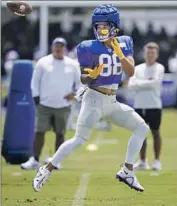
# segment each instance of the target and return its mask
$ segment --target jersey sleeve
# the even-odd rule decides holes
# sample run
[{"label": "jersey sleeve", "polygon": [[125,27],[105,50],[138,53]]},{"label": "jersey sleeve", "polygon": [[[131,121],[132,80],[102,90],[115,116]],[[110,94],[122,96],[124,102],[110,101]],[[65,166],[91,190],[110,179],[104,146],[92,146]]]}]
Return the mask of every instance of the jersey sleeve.
[{"label": "jersey sleeve", "polygon": [[78,61],[81,69],[82,68],[87,67],[92,68],[92,65],[91,56],[89,52],[89,48],[86,43],[87,42],[83,42],[79,44],[77,48],[77,53]]},{"label": "jersey sleeve", "polygon": [[124,51],[124,55],[127,56],[133,56],[134,54],[133,45],[133,41],[132,37],[128,36],[124,36],[124,42],[126,43],[126,47],[127,47]]}]

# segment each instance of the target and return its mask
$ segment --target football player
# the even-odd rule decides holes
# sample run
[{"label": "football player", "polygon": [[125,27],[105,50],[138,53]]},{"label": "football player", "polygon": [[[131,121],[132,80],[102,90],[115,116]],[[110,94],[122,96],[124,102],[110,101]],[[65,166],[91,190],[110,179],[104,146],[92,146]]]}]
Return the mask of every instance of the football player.
[{"label": "football player", "polygon": [[140,184],[133,171],[133,165],[139,153],[146,136],[149,130],[148,126],[142,118],[130,107],[116,101],[116,91],[121,80],[122,73],[125,72],[130,78],[134,73],[133,44],[131,37],[127,36],[117,36],[120,26],[120,17],[117,8],[110,4],[105,4],[97,7],[94,11],[92,17],[92,21],[93,29],[97,40],[82,41],[77,48],[78,58],[81,70],[81,79],[82,83],[88,85],[88,87],[83,96],[81,108],[76,127],[76,132],[74,137],[64,142],[58,149],[54,155],[50,163],[44,166],[40,167],[33,181],[33,187],[35,191],[39,191],[43,186],[58,162],[60,162],[70,154],[77,148],[85,143],[88,139],[94,127],[101,117],[106,117],[116,125],[126,128],[132,131],[133,133],[129,140],[125,163],[116,176],[118,180],[123,182],[129,186],[129,187],[141,192],[145,190]]}]

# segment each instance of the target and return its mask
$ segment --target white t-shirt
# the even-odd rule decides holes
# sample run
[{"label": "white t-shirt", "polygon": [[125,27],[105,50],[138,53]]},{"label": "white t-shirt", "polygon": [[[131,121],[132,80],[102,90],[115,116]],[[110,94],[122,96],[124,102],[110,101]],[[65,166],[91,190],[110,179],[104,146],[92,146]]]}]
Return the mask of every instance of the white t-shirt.
[{"label": "white t-shirt", "polygon": [[79,65],[74,61],[68,57],[66,56],[61,60],[55,59],[51,53],[50,55],[43,57],[37,62],[36,67],[33,74],[31,85],[33,97],[38,96],[40,97],[40,104],[50,107],[55,108],[60,108],[69,106],[72,103],[64,99],[65,96],[75,90],[77,91],[79,88],[81,84],[80,79],[80,72]]},{"label": "white t-shirt", "polygon": [[134,76],[130,78],[128,85],[128,87],[134,90],[135,91],[134,102],[134,108],[147,109],[160,108],[158,109],[162,108],[161,93],[161,87],[164,74],[164,66],[156,62],[152,65],[148,66],[145,62],[135,67],[135,72]]}]

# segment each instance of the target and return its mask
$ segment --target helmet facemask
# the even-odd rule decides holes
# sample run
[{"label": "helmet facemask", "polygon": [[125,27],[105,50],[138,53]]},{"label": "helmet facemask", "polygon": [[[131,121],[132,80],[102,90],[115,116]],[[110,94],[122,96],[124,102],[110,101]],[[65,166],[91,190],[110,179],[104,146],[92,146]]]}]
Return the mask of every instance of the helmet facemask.
[{"label": "helmet facemask", "polygon": [[111,38],[116,36],[118,32],[118,30],[113,22],[97,22],[93,23],[93,28],[96,39],[97,39],[102,42],[104,42]]}]

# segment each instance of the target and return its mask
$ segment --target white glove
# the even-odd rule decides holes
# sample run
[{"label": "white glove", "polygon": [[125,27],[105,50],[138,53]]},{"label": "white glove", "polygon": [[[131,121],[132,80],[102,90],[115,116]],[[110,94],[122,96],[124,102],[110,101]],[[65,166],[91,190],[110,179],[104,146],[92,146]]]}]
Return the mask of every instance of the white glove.
[{"label": "white glove", "polygon": [[89,87],[81,87],[76,93],[75,98],[77,101],[81,101],[85,92],[88,88]]}]

